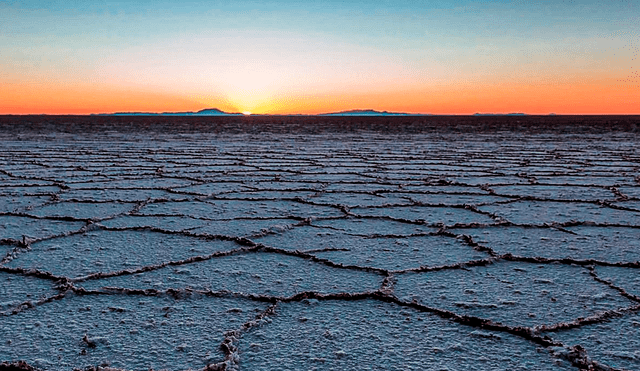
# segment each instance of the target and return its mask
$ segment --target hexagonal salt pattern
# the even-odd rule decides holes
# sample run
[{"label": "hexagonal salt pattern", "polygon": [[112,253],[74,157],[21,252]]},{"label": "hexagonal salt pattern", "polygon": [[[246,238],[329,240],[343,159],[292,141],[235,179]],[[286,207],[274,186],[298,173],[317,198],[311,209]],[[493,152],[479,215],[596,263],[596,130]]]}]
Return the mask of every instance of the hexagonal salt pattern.
[{"label": "hexagonal salt pattern", "polygon": [[156,289],[163,290],[171,288],[178,289],[188,288],[198,290],[224,290],[273,296],[291,296],[301,292],[309,291],[325,293],[353,292],[365,290],[375,291],[380,285],[384,277],[374,273],[355,270],[337,270],[320,263],[294,256],[260,252],[212,258],[205,261],[179,266],[169,266],[153,271],[94,280],[79,283],[80,286],[94,289],[102,287],[123,287],[133,289]]},{"label": "hexagonal salt pattern", "polygon": [[241,200],[208,200],[206,201],[178,202],[166,202],[150,204],[141,209],[140,213],[144,215],[163,215],[176,216],[187,215],[215,220],[235,218],[266,217],[281,217],[296,216],[303,217],[312,216],[316,217],[331,216],[339,216],[343,214],[338,210],[328,206],[316,206],[307,204],[302,202],[288,201],[263,201]]},{"label": "hexagonal salt pattern", "polygon": [[32,209],[29,213],[40,217],[45,217],[49,216],[58,217],[72,217],[78,219],[100,219],[111,216],[122,214],[129,211],[134,207],[134,203],[108,202],[93,203],[91,202],[59,202],[37,207]]},{"label": "hexagonal salt pattern", "polygon": [[89,200],[104,201],[117,200],[125,202],[141,202],[150,199],[158,199],[171,198],[173,195],[167,191],[151,189],[114,189],[109,188],[105,189],[84,189],[67,191],[60,194],[60,198],[63,200]]},{"label": "hexagonal salt pattern", "polygon": [[82,276],[98,272],[107,272],[140,268],[145,266],[186,259],[195,256],[209,255],[214,252],[230,250],[240,247],[235,242],[229,241],[208,240],[192,237],[186,238],[182,236],[168,235],[163,233],[144,231],[113,231],[95,230],[61,239],[51,239],[33,244],[30,252],[21,255],[6,265],[10,267],[20,267],[28,269],[38,269],[69,277]]},{"label": "hexagonal salt pattern", "polygon": [[331,236],[323,236],[323,241],[335,241],[334,245],[346,247],[349,251],[322,251],[312,252],[315,256],[345,265],[368,266],[392,271],[399,270],[413,269],[425,266],[439,266],[448,265],[489,258],[486,253],[477,251],[469,246],[449,237],[437,236],[418,236],[403,238],[378,238],[374,239],[335,234]]},{"label": "hexagonal salt pattern", "polygon": [[[486,253],[477,251],[462,242],[450,237],[428,234],[425,229],[409,224],[381,221],[365,221],[361,223],[339,223],[323,224],[324,227],[331,224],[332,228],[319,228],[315,226],[299,226],[277,234],[269,234],[254,240],[267,246],[287,250],[307,251],[315,256],[340,264],[379,268],[389,270],[400,270],[416,268],[423,266],[435,266],[446,265],[488,258]],[[370,231],[383,233],[388,232],[417,232],[417,234],[397,235],[391,235],[383,237],[371,237],[350,234],[344,231],[364,232],[363,227],[369,224],[380,227]],[[335,230],[339,227],[345,227],[344,230]]]},{"label": "hexagonal salt pattern", "polygon": [[518,197],[518,196],[539,198],[544,199],[579,200],[588,200],[592,201],[599,200],[611,200],[615,199],[615,195],[612,191],[602,188],[586,187],[572,186],[574,187],[551,185],[514,185],[512,186],[496,186],[491,188],[498,194]]},{"label": "hexagonal salt pattern", "polygon": [[621,210],[611,208],[590,203],[542,201],[520,201],[504,205],[488,205],[479,207],[480,210],[492,213],[514,223],[521,224],[565,223],[569,222],[588,222],[600,224],[640,225],[640,212]]},{"label": "hexagonal salt pattern", "polygon": [[[293,369],[383,369],[566,370],[603,364],[622,369],[639,369],[637,336],[639,304],[640,218],[638,134],[619,132],[591,134],[485,132],[479,127],[468,133],[444,126],[423,131],[420,122],[393,134],[368,129],[335,135],[291,117],[281,122],[227,121],[163,123],[162,118],[141,127],[113,122],[87,126],[76,122],[95,118],[63,118],[69,133],[58,132],[55,118],[42,116],[43,125],[5,124],[13,118],[0,119],[0,363],[22,360],[41,370],[69,370],[108,365],[120,369],[204,370],[206,366],[231,370]],[[572,345],[584,346],[586,353],[570,353]]]},{"label": "hexagonal salt pattern", "polygon": [[276,234],[283,233],[293,228],[301,222],[299,220],[291,219],[238,219],[236,220],[212,221],[202,226],[191,230],[195,233],[204,233],[217,235],[241,236],[246,237],[256,237],[268,234]]},{"label": "hexagonal salt pattern", "polygon": [[626,313],[622,316],[598,323],[585,325],[578,328],[544,333],[570,346],[577,345],[584,347],[590,356],[607,366],[623,370],[635,370],[640,369],[640,314],[636,312]]},{"label": "hexagonal salt pattern", "polygon": [[161,217],[153,216],[128,215],[106,220],[100,222],[100,224],[110,228],[139,228],[146,227],[157,228],[168,231],[180,231],[191,230],[207,225],[210,221],[184,216],[176,216],[178,217],[166,216]]},{"label": "hexagonal salt pattern", "polygon": [[369,237],[380,235],[395,235],[408,236],[416,234],[422,234],[437,231],[438,228],[430,227],[421,222],[412,223],[385,219],[386,218],[346,218],[323,220],[312,221],[311,225],[323,228],[342,231],[348,234]]},{"label": "hexagonal salt pattern", "polygon": [[614,266],[596,266],[595,272],[599,278],[611,282],[616,286],[623,289],[628,293],[637,297],[640,298],[640,273],[637,268],[622,267]]},{"label": "hexagonal salt pattern", "polygon": [[407,273],[398,276],[394,293],[406,301],[416,300],[425,305],[449,310],[454,312],[493,320],[512,326],[539,326],[571,321],[577,318],[593,315],[599,312],[631,306],[633,302],[619,295],[617,291],[592,279],[585,267],[556,264],[538,264],[500,261],[494,264],[463,269],[418,273]]},{"label": "hexagonal salt pattern", "polygon": [[425,370],[466,369],[489,370],[568,370],[572,369],[567,363],[554,361],[546,351],[510,334],[478,330],[446,321],[432,314],[418,312],[392,304],[368,300],[358,301],[328,301],[306,300],[302,302],[282,304],[277,307],[271,323],[251,330],[241,338],[239,356],[241,369],[318,370]]},{"label": "hexagonal salt pattern", "polygon": [[391,218],[415,221],[423,221],[428,224],[438,224],[453,225],[457,223],[467,224],[474,223],[492,223],[493,221],[490,217],[461,208],[439,207],[413,206],[393,206],[395,207],[377,208],[352,208],[351,212],[358,215],[373,216],[386,216]]},{"label": "hexagonal salt pattern", "polygon": [[320,203],[338,204],[350,207],[367,206],[377,206],[396,204],[404,204],[408,205],[412,202],[398,194],[375,194],[351,193],[334,191],[332,192],[323,192],[312,196],[308,196],[307,199],[313,202]]},{"label": "hexagonal salt pattern", "polygon": [[505,254],[509,253],[520,256],[533,256],[554,259],[596,260],[606,262],[628,262],[640,260],[640,229],[636,228],[616,227],[582,226],[568,227],[565,231],[546,227],[542,228],[526,227],[501,226],[493,228],[452,229],[453,233],[469,235],[475,242],[492,249],[499,254]]},{"label": "hexagonal salt pattern", "polygon": [[0,313],[10,310],[24,303],[28,302],[32,304],[36,303],[41,300],[58,294],[54,287],[56,283],[53,281],[20,274],[14,274],[0,270]]},{"label": "hexagonal salt pattern", "polygon": [[83,222],[76,222],[56,220],[41,219],[25,217],[11,216],[0,216],[0,239],[8,239],[21,240],[23,236],[30,239],[39,239],[64,234],[81,229],[86,224]]},{"label": "hexagonal salt pattern", "polygon": [[4,213],[11,212],[23,212],[28,209],[42,205],[50,201],[50,196],[34,196],[12,195],[2,195],[0,198],[0,212]]},{"label": "hexagonal salt pattern", "polygon": [[63,298],[11,316],[3,317],[0,326],[4,338],[0,345],[0,353],[4,360],[23,360],[42,369],[70,370],[76,367],[107,365],[118,368],[135,370],[162,369],[178,370],[202,368],[208,364],[217,363],[225,358],[220,346],[224,338],[224,332],[238,328],[265,308],[265,304],[242,299],[216,298],[197,296],[177,299],[167,296],[154,297],[133,295],[68,295]]}]

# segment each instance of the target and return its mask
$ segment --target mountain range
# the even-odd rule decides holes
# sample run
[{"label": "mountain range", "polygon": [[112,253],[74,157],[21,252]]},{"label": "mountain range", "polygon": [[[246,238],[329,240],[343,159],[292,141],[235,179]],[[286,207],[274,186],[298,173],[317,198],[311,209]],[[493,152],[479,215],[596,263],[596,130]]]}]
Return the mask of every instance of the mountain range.
[{"label": "mountain range", "polygon": [[344,111],[332,113],[321,114],[318,116],[423,116],[423,114],[411,114],[409,113],[395,112],[379,111],[368,109],[370,110],[354,110]]},{"label": "mountain range", "polygon": [[[239,113],[233,113],[225,112],[216,108],[208,108],[195,112],[191,111],[183,112],[164,112],[160,113],[150,112],[121,112],[102,114],[97,114],[100,116],[242,116],[245,114]],[[358,110],[352,110],[320,114],[310,116],[424,116],[424,114],[416,114],[397,112],[378,111],[370,109],[362,110],[356,109]],[[259,117],[264,115],[255,115]]]},{"label": "mountain range", "polygon": [[99,115],[114,116],[242,116],[242,113],[231,113],[225,112],[216,108],[209,108],[194,112],[190,111],[186,112],[164,112],[160,113],[146,112],[120,112],[108,114],[101,114]]},{"label": "mountain range", "polygon": [[[215,108],[208,108],[195,112],[191,111],[183,112],[164,112],[160,113],[148,112],[121,112],[102,114],[96,114],[99,116],[243,116],[246,114],[234,112],[232,113]],[[304,115],[300,114],[290,115],[282,115],[286,116],[365,116],[369,117],[374,116],[433,116],[430,114],[419,114],[399,112],[378,111],[370,109],[364,110],[360,109],[351,110],[313,115]],[[475,113],[474,116],[528,116],[524,113]],[[268,114],[254,114],[254,116],[273,116]]]}]

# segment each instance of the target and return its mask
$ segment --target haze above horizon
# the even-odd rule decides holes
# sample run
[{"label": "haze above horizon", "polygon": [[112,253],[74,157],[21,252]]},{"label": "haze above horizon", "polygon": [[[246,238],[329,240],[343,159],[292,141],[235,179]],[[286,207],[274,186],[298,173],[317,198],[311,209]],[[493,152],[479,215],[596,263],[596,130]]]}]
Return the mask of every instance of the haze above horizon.
[{"label": "haze above horizon", "polygon": [[516,0],[512,1],[415,0],[333,1],[320,2],[279,0],[222,2],[112,1],[97,3],[83,0],[27,1],[0,1],[0,114],[83,114],[113,112],[166,112],[198,111],[204,107],[216,107],[224,111],[263,114],[315,114],[346,111],[363,107],[381,111],[429,114],[473,114],[477,112],[547,114],[640,114],[640,8],[635,0],[603,2],[593,1]]}]

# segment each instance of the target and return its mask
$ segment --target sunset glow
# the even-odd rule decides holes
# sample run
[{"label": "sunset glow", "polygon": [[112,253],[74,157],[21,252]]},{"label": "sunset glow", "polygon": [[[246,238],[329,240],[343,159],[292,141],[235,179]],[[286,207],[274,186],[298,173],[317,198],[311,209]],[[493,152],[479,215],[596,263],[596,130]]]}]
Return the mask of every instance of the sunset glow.
[{"label": "sunset glow", "polygon": [[279,0],[263,2],[186,2],[152,1],[130,2],[44,1],[0,2],[0,114],[81,114],[131,111],[140,112],[191,111],[214,107],[224,111],[260,114],[312,114],[355,109],[365,109],[438,114],[472,114],[476,112],[524,112],[532,114],[640,114],[640,5],[635,1],[475,1],[441,0],[436,1],[302,2]]}]

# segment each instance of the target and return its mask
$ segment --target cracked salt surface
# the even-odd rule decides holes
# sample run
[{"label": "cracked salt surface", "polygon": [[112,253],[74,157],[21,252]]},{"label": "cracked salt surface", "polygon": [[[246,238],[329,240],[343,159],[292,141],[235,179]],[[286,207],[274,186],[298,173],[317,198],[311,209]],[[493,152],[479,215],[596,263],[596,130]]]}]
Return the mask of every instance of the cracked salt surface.
[{"label": "cracked salt surface", "polygon": [[134,269],[165,262],[186,259],[193,256],[207,255],[216,252],[230,250],[240,247],[235,243],[230,241],[207,240],[199,238],[179,236],[142,230],[96,230],[67,237],[63,239],[57,238],[34,243],[28,253],[20,254],[18,258],[7,264],[8,267],[19,267],[27,269],[37,269],[68,277],[77,277],[99,272],[107,272],[126,269]]},{"label": "cracked salt surface", "polygon": [[134,203],[107,202],[103,203],[71,202],[59,202],[34,208],[28,213],[40,217],[48,216],[71,217],[77,219],[99,219],[123,213],[130,210],[134,207]]},{"label": "cracked salt surface", "polygon": [[[322,184],[323,183],[315,183],[313,182],[309,183],[305,182],[285,181],[281,181],[282,179],[274,181],[274,176],[269,179],[259,180],[254,180],[251,178],[245,180],[247,185],[258,190],[272,190],[301,189],[320,189]],[[234,191],[236,191],[240,188],[235,187]]]},{"label": "cracked salt surface", "polygon": [[480,210],[492,213],[514,223],[521,224],[534,223],[532,224],[554,223],[565,223],[573,221],[582,222],[591,222],[599,224],[608,224],[631,225],[636,226],[640,224],[640,212],[627,211],[614,209],[589,203],[571,202],[520,201],[504,205],[495,205],[479,206]]},{"label": "cracked salt surface", "polygon": [[192,230],[195,233],[201,233],[248,237],[258,237],[262,235],[283,233],[295,227],[301,221],[292,219],[259,219],[257,220],[251,219],[237,220],[213,221]]},{"label": "cracked salt surface", "polygon": [[183,187],[173,187],[174,190],[181,192],[192,193],[207,196],[228,192],[232,192],[241,190],[246,189],[245,185],[241,182],[231,182],[221,181],[223,182],[210,183],[194,185]]},{"label": "cracked salt surface", "polygon": [[448,207],[403,206],[392,206],[383,208],[353,208],[349,211],[357,215],[370,216],[384,216],[396,219],[400,219],[418,221],[423,221],[428,224],[438,224],[453,225],[457,223],[467,224],[474,223],[489,223],[492,221],[490,217],[472,212],[468,210]]},{"label": "cracked salt surface", "polygon": [[337,234],[330,236],[325,234],[320,236],[324,243],[329,243],[339,249],[344,247],[349,251],[321,251],[312,253],[316,256],[344,265],[367,266],[389,270],[397,270],[414,269],[423,266],[436,266],[447,265],[488,258],[487,254],[476,251],[458,241],[442,236],[418,236],[403,238],[393,238],[373,239]]},{"label": "cracked salt surface", "polygon": [[586,269],[577,266],[554,264],[537,264],[501,261],[490,265],[473,267],[456,271],[448,270],[420,273],[409,273],[398,276],[395,291],[398,296],[408,301],[416,300],[422,303],[464,314],[490,319],[512,326],[536,326],[570,321],[582,316],[589,316],[599,312],[631,306],[633,302],[619,295],[615,290],[593,280]]},{"label": "cracked salt surface", "polygon": [[[626,177],[620,176],[602,176],[598,174],[587,174],[583,172],[578,175],[570,176],[555,175],[551,176],[536,176],[537,180],[542,184],[552,184],[573,185],[593,185],[602,186],[625,185],[629,185],[634,184],[633,177],[631,176]],[[607,171],[612,171],[612,169],[607,169]]]},{"label": "cracked salt surface", "polygon": [[312,225],[326,229],[338,230],[349,234],[365,236],[382,235],[403,235],[422,234],[436,231],[436,228],[427,226],[422,223],[410,223],[380,218],[346,218],[322,220],[313,221]]},{"label": "cracked salt surface", "polygon": [[[488,258],[487,253],[479,252],[457,240],[443,236],[425,234],[424,230],[418,229],[418,235],[405,235],[389,236],[382,238],[370,238],[349,234],[339,230],[304,226],[297,227],[280,234],[268,235],[254,240],[265,245],[286,250],[295,250],[310,251],[313,255],[339,264],[371,267],[390,270],[399,270],[417,268],[424,265],[433,266],[445,265]],[[378,229],[383,234],[385,225]],[[371,223],[374,227],[377,223]]]},{"label": "cracked salt surface", "polygon": [[619,187],[620,192],[621,192],[629,197],[634,197],[632,198],[640,199],[640,186],[635,185],[637,186],[633,187],[625,186]]},{"label": "cracked salt surface", "polygon": [[156,199],[163,198],[171,198],[172,194],[163,190],[159,190],[119,189],[87,189],[85,190],[78,190],[66,191],[60,195],[60,200],[86,200],[103,201],[118,200],[128,202],[137,202],[144,201],[150,198]]},{"label": "cracked salt surface", "polygon": [[268,200],[289,199],[299,197],[305,199],[313,195],[315,191],[312,192],[310,191],[290,190],[292,191],[255,191],[235,192],[231,192],[217,195],[217,198],[222,199],[230,199],[251,200],[255,201],[264,200]]},{"label": "cracked salt surface", "polygon": [[511,196],[529,196],[537,198],[550,199],[573,200],[608,200],[615,199],[614,193],[607,189],[588,187],[573,187],[559,186],[537,185],[527,185],[525,186],[503,186],[491,187],[497,194]]},{"label": "cracked salt surface", "polygon": [[41,219],[27,217],[9,216],[0,216],[0,239],[10,239],[21,240],[23,235],[31,239],[37,239],[57,235],[79,230],[85,224],[82,222],[75,222],[55,220]]},{"label": "cracked salt surface", "polygon": [[406,193],[405,196],[410,199],[425,204],[458,205],[467,205],[488,204],[508,200],[508,198],[494,196],[490,196],[482,194],[452,194],[444,193],[432,194],[410,193]]},{"label": "cracked salt surface", "polygon": [[566,370],[573,369],[565,362],[555,362],[547,351],[510,334],[476,330],[470,327],[449,323],[434,315],[375,301],[328,301],[306,300],[299,303],[286,303],[278,306],[271,322],[249,332],[240,340],[240,368],[250,370],[263,370],[276,368],[280,370],[403,370],[495,369],[508,370]]},{"label": "cracked salt surface", "polygon": [[200,219],[183,216],[174,217],[168,216],[157,217],[153,216],[127,215],[101,221],[100,224],[109,228],[139,228],[148,227],[157,228],[168,231],[174,231],[193,230],[196,228],[205,226],[209,221]]},{"label": "cracked salt surface", "polygon": [[4,213],[16,211],[22,211],[23,209],[44,204],[51,199],[50,197],[44,196],[37,196],[3,195],[0,199],[0,213]]},{"label": "cracked salt surface", "polygon": [[71,181],[67,184],[71,190],[91,189],[114,189],[118,188],[125,189],[164,189],[174,187],[190,185],[192,182],[188,180],[184,180],[168,178],[152,177],[136,179],[122,179],[90,181],[80,182],[75,183]]},{"label": "cracked salt surface", "polygon": [[305,217],[313,216],[314,217],[339,216],[343,214],[338,209],[328,206],[318,206],[298,203],[293,201],[261,201],[239,200],[210,200],[206,201],[172,202],[155,203],[144,206],[139,212],[143,215],[189,215],[197,217],[208,218],[215,220],[247,217],[259,217],[268,218],[294,216]]},{"label": "cracked salt surface", "polygon": [[456,181],[467,185],[474,186],[487,185],[491,186],[499,184],[527,184],[531,182],[526,178],[514,176],[488,176],[478,177],[466,176],[463,172],[461,175],[455,178]]},{"label": "cracked salt surface", "polygon": [[57,294],[52,282],[28,276],[12,274],[9,272],[0,271],[0,318],[2,318],[1,313],[14,309],[23,304],[29,306],[33,305],[42,299]]},{"label": "cracked salt surface", "polygon": [[616,207],[620,207],[630,209],[630,211],[633,211],[640,212],[640,201],[624,201],[620,202],[613,202],[612,205]]},{"label": "cracked salt surface", "polygon": [[[23,361],[42,370],[69,370],[108,365],[119,369],[142,370],[393,369],[559,370],[596,369],[640,369],[640,281],[640,211],[638,135],[630,132],[572,135],[500,131],[496,133],[435,131],[393,132],[358,131],[346,134],[306,134],[309,129],[272,123],[253,133],[252,121],[215,123],[203,134],[188,126],[142,126],[142,132],[126,132],[135,124],[104,132],[91,125],[72,135],[36,126],[5,125],[0,117],[0,315],[0,371]],[[65,125],[72,125],[77,118],[65,118]]]},{"label": "cracked salt surface", "polygon": [[546,334],[571,346],[580,345],[585,348],[589,355],[593,358],[608,366],[618,369],[637,370],[640,364],[640,316],[637,311],[629,313],[622,313],[622,317],[613,318],[600,323],[590,324],[577,328],[546,333]]},{"label": "cracked salt surface", "polygon": [[640,275],[637,268],[633,268],[609,266],[600,266],[595,269],[598,276],[603,279],[611,282],[615,285],[624,289],[628,293],[637,297],[640,298]]},{"label": "cracked salt surface", "polygon": [[348,194],[342,193],[324,192],[318,195],[312,195],[311,197],[307,197],[308,200],[318,203],[341,204],[349,207],[366,206],[380,206],[390,204],[410,204],[411,201],[403,197],[392,194],[379,193],[374,195],[370,194],[358,194],[354,193]]},{"label": "cracked salt surface", "polygon": [[560,259],[567,258],[579,260],[594,260],[611,263],[640,261],[640,229],[636,228],[617,227],[581,226],[567,227],[564,231],[552,228],[538,228],[507,226],[499,226],[492,228],[453,229],[452,232],[469,235],[478,243],[491,248],[498,254],[505,254],[509,253],[519,256],[533,256],[554,259]]},{"label": "cracked salt surface", "polygon": [[265,308],[265,304],[242,299],[193,296],[174,298],[167,296],[150,297],[141,295],[67,295],[66,297],[11,316],[3,317],[0,326],[4,338],[0,345],[0,355],[11,355],[11,359],[25,359],[38,368],[54,370],[68,370],[98,365],[109,365],[113,367],[131,370],[163,369],[178,370],[190,368],[196,369],[222,361],[225,357],[219,346],[224,339],[224,330],[239,327],[246,321]]},{"label": "cracked salt surface", "polygon": [[0,195],[7,196],[17,196],[40,195],[45,195],[59,192],[61,188],[54,186],[37,186],[26,186],[0,187]]},{"label": "cracked salt surface", "polygon": [[299,292],[310,291],[325,293],[352,292],[363,290],[376,290],[381,284],[383,277],[373,273],[344,270],[337,271],[330,267],[305,259],[273,253],[260,253],[227,256],[186,265],[165,267],[161,269],[137,274],[82,282],[80,286],[92,289],[103,287],[123,287],[133,289],[156,289],[163,290],[171,288],[179,289],[187,287],[197,290],[223,290],[261,295],[280,296],[292,296]]}]

